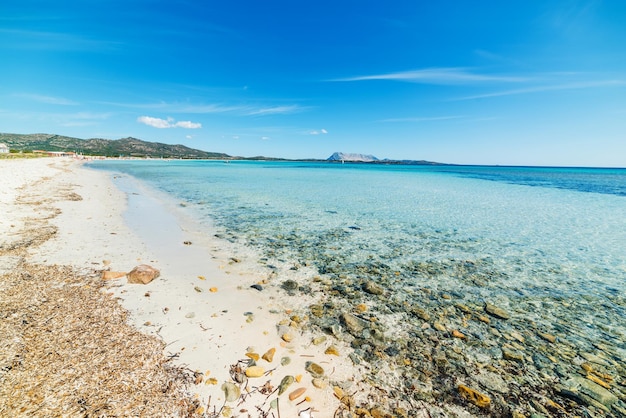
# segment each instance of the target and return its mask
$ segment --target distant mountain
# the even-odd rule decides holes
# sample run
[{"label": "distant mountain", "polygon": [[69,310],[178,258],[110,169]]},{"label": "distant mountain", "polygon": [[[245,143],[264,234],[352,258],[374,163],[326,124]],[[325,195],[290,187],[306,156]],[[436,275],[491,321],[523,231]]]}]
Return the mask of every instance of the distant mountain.
[{"label": "distant mountain", "polygon": [[352,153],[334,152],[326,161],[337,161],[360,162],[375,162],[380,160],[377,157],[370,155]]},{"label": "distant mountain", "polygon": [[20,134],[0,133],[0,142],[8,145],[11,150],[24,151],[40,150],[45,151],[71,151],[86,155],[93,155],[113,157],[123,156],[165,158],[202,159],[233,159],[234,157],[221,153],[208,152],[190,148],[180,144],[172,145],[154,142],[149,142],[130,137],[116,140],[94,138],[90,139],[82,139],[50,134]]}]

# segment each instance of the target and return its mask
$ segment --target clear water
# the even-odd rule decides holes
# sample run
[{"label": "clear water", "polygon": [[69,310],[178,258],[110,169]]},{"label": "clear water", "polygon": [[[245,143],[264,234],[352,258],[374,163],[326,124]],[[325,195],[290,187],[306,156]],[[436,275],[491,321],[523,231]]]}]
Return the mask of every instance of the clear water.
[{"label": "clear water", "polygon": [[[223,237],[255,251],[262,267],[281,264],[288,267],[309,266],[335,283],[368,280],[380,281],[391,293],[387,301],[395,313],[398,306],[422,306],[434,313],[445,312],[447,299],[477,308],[487,301],[505,308],[517,319],[508,326],[532,335],[528,328],[557,335],[577,352],[596,352],[598,344],[606,345],[614,361],[626,358],[626,169],[367,165],[293,162],[124,161],[93,162],[90,167],[129,174],[185,202],[199,221],[214,224]],[[488,338],[479,325],[464,328],[478,338]],[[447,317],[449,327],[462,326],[459,318]],[[406,321],[395,324],[398,332],[407,327]],[[432,296],[446,294],[445,300]],[[424,298],[424,288],[431,296]]]}]

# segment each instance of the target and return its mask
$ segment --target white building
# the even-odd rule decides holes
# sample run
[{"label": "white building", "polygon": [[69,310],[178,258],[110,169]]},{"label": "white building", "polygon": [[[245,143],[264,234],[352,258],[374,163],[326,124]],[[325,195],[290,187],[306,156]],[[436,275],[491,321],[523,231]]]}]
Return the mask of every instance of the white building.
[{"label": "white building", "polygon": [[6,144],[2,143],[0,143],[0,153],[9,153],[9,148]]}]

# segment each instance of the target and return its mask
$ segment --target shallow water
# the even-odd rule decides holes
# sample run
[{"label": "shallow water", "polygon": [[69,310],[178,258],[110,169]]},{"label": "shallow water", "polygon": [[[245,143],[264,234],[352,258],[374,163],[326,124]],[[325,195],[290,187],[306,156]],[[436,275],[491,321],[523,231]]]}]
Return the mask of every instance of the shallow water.
[{"label": "shallow water", "polygon": [[[314,324],[353,344],[356,361],[395,363],[398,356],[405,358],[405,367],[375,378],[394,388],[398,397],[407,395],[406,381],[432,382],[432,393],[413,382],[409,395],[418,400],[439,397],[460,402],[446,387],[451,381],[470,381],[499,400],[499,412],[508,407],[533,412],[514,389],[522,385],[558,398],[551,387],[574,376],[590,354],[606,357],[604,369],[616,379],[626,379],[621,363],[626,357],[626,169],[508,167],[414,166],[278,162],[150,161],[106,161],[90,163],[90,167],[129,174],[177,198],[199,222],[216,226],[220,238],[229,241],[250,258],[260,275],[270,271],[288,274],[307,283],[301,290],[323,294],[325,314],[313,319]],[[359,343],[371,334],[337,333],[339,313],[358,303],[366,303],[386,336],[379,349],[394,347],[376,358],[376,344]],[[492,363],[510,389],[502,390],[472,377],[466,368]],[[512,317],[507,321],[491,317],[490,323],[478,320],[487,301],[506,310]],[[507,343],[522,354],[523,361],[502,364]],[[447,359],[444,365],[414,366],[441,351]],[[383,296],[362,292],[362,283],[374,281],[384,289]],[[558,344],[550,346],[536,334],[542,332],[558,336]],[[452,330],[462,330],[466,339],[450,339]],[[524,366],[526,378],[508,369]],[[594,408],[579,399],[576,404]],[[425,348],[413,350],[417,343]]]}]

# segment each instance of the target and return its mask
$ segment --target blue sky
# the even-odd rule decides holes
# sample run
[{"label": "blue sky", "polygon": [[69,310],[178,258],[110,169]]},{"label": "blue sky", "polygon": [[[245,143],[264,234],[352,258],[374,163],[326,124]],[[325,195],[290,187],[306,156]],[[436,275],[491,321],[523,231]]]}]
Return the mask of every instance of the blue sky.
[{"label": "blue sky", "polygon": [[0,133],[53,133],[77,137],[118,139],[127,136],[243,156],[261,155],[291,158],[326,158],[335,151],[373,154],[380,158],[416,159],[465,164],[626,166],[626,2],[622,0],[592,1],[393,1],[245,1],[59,0],[4,0],[0,4]]}]

